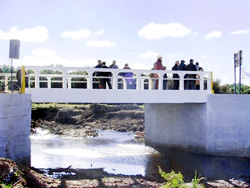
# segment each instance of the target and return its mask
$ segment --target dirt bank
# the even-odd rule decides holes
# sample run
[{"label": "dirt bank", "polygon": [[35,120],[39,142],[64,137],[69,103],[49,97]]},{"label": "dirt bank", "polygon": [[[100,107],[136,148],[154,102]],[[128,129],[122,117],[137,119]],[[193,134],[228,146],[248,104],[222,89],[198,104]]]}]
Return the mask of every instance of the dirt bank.
[{"label": "dirt bank", "polygon": [[135,176],[112,175],[105,172],[101,169],[56,169],[50,171],[57,172],[64,172],[67,174],[59,179],[55,179],[47,177],[38,172],[37,173],[38,169],[31,169],[27,167],[21,165],[17,165],[15,162],[8,159],[0,158],[0,188],[4,187],[19,188],[23,187],[38,188],[66,188],[89,188],[96,187],[103,188],[114,187],[112,188],[119,187],[129,188],[133,187],[137,188],[148,187],[156,188],[161,186],[163,182],[158,182],[153,179],[147,179],[139,175]]},{"label": "dirt bank", "polygon": [[[149,179],[139,175],[134,176],[116,175],[106,173],[103,169],[71,169],[70,167],[65,169],[49,169],[49,174],[60,172],[64,172],[64,175],[59,178],[55,179],[43,175],[43,169],[39,169],[29,168],[21,165],[17,165],[14,161],[4,158],[0,158],[0,188],[7,188],[5,187],[18,188],[26,187],[35,188],[90,188],[94,187],[103,188],[143,188],[147,187],[156,188],[161,186],[164,184],[164,180],[159,178],[158,179],[154,178]],[[233,179],[228,180],[218,180],[213,182],[203,181],[205,187],[210,188],[219,188],[250,187],[249,183],[250,179],[246,179],[245,181],[241,181]],[[187,183],[188,187],[193,187],[191,183]],[[198,188],[199,186],[195,186]]]},{"label": "dirt bank", "polygon": [[90,105],[78,106],[73,106],[68,107],[66,106],[58,108],[57,107],[47,108],[36,108],[32,110],[32,130],[38,127],[44,128],[50,130],[50,132],[54,134],[75,137],[98,136],[97,130],[110,130],[124,132],[144,132],[144,110],[143,106],[137,105],[115,105],[93,104]]}]

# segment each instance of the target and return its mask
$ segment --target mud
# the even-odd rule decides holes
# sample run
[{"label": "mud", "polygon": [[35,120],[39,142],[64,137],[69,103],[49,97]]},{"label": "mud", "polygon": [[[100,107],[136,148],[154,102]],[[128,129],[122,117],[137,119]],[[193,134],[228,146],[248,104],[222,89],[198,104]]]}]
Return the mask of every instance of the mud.
[{"label": "mud", "polygon": [[[32,111],[32,122],[31,126],[33,131],[35,131],[35,128],[40,127],[48,130],[53,134],[66,136],[73,137],[77,137],[98,136],[97,130],[108,130],[124,132],[140,132],[142,133],[137,135],[143,135],[144,129],[144,110],[142,106],[136,105],[112,105],[96,104],[92,104],[79,108],[56,108],[48,109],[44,108],[40,109],[36,109]],[[143,136],[139,137],[143,139]]]}]

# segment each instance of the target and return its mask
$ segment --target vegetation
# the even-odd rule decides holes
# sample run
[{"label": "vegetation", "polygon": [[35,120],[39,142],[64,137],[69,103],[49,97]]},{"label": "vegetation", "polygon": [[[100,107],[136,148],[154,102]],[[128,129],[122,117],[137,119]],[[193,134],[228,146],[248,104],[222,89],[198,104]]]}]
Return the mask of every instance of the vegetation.
[{"label": "vegetation", "polygon": [[[222,85],[220,84],[220,80],[215,80],[213,84],[214,92],[216,94],[234,94],[234,90],[235,90],[234,84],[228,84]],[[241,87],[241,93],[244,94],[250,94],[250,86],[249,86],[242,84]],[[237,93],[239,93],[239,85],[237,85],[236,90]]]},{"label": "vegetation", "polygon": [[11,184],[7,184],[1,183],[0,186],[2,186],[4,188],[11,188],[12,186],[12,182]]},{"label": "vegetation", "polygon": [[65,108],[75,108],[80,109],[85,108],[90,104],[67,104],[51,103],[32,103],[32,110],[41,109],[50,109]]},{"label": "vegetation", "polygon": [[205,188],[205,186],[199,182],[203,179],[197,177],[197,172],[195,172],[195,176],[192,181],[191,185],[189,185],[184,182],[184,178],[180,171],[179,173],[175,173],[174,171],[172,171],[169,173],[164,172],[159,166],[159,172],[162,177],[167,181],[161,188]]}]

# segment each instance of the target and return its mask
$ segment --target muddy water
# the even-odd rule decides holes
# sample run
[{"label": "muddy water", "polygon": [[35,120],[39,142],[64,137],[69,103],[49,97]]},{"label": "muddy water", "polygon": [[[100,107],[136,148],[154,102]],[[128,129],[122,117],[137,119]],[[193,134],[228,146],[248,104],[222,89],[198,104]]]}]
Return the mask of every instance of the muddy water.
[{"label": "muddy water", "polygon": [[245,176],[250,176],[250,158],[225,157],[201,155],[179,151],[167,149],[157,151],[154,149],[134,140],[134,135],[130,133],[124,133],[108,131],[100,131],[98,137],[84,139],[82,138],[69,138],[52,135],[45,131],[38,129],[36,134],[31,135],[31,166],[38,168],[66,168],[70,166],[73,168],[104,168],[104,170],[110,173],[117,174],[134,175],[139,174],[150,177],[153,176],[159,176],[158,171],[158,166],[161,166],[165,171],[169,171],[173,170],[177,172],[180,170],[186,179],[191,179],[194,175],[195,171],[208,179],[218,179],[239,178]]}]

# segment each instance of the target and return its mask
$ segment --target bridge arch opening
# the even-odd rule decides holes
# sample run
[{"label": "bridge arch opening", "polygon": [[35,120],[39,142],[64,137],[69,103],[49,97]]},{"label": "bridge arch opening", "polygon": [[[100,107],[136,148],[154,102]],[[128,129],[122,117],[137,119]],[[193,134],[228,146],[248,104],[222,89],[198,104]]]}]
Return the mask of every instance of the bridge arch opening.
[{"label": "bridge arch opening", "polygon": [[[87,89],[87,85],[89,77],[89,73],[86,71],[73,70],[69,70],[67,73],[67,88],[78,89]],[[94,74],[93,75],[94,77]]]}]

